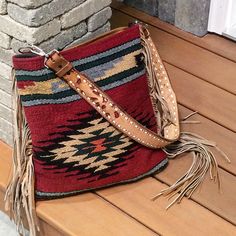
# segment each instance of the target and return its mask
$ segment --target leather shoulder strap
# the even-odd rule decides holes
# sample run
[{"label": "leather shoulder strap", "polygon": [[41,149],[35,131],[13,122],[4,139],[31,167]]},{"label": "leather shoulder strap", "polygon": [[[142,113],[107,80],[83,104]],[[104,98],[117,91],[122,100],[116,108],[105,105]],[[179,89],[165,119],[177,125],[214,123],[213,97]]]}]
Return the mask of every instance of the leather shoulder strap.
[{"label": "leather shoulder strap", "polygon": [[[177,139],[179,134],[178,125],[171,124],[170,126],[165,128],[166,132],[166,137],[162,137],[156,133],[148,129],[141,124],[133,118],[128,114],[118,105],[103,91],[99,87],[83,74],[75,69],[70,62],[63,58],[61,54],[56,51],[54,51],[47,59],[45,63],[50,69],[54,71],[57,76],[65,80],[69,85],[73,89],[93,107],[108,121],[115,127],[122,132],[137,142],[145,146],[152,148],[159,148],[164,147]],[[169,89],[167,94],[171,96],[171,91],[173,90],[169,87],[162,90]],[[177,107],[176,100],[172,100],[175,104],[171,105]],[[166,91],[164,91],[165,95]]]}]

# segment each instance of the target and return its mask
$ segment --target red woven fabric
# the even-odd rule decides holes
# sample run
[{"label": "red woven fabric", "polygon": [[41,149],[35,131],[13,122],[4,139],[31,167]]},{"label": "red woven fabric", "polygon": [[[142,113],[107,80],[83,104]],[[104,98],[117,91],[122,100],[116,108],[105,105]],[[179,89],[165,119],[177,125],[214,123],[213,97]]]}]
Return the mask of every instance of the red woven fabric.
[{"label": "red woven fabric", "polygon": [[[75,194],[81,191],[98,188],[131,180],[135,180],[162,169],[167,162],[164,151],[151,149],[137,143],[124,135],[110,124],[95,110],[74,91],[70,89],[68,85],[48,70],[44,69],[42,57],[24,58],[14,57],[18,88],[31,134],[33,144],[36,192],[37,197],[45,199],[65,196]],[[150,98],[144,63],[136,59],[141,53],[141,45],[138,25],[88,45],[84,45],[62,52],[63,56],[74,63],[78,70],[82,71],[98,84],[118,104],[130,115],[144,125],[154,131],[157,131],[156,120]]]}]

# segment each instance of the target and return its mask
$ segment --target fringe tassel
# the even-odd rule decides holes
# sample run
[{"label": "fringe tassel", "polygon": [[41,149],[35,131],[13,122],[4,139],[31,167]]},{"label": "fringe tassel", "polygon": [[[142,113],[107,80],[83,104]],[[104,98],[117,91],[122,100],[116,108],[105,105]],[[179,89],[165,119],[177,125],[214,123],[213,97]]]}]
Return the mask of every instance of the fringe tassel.
[{"label": "fringe tassel", "polygon": [[192,120],[189,121],[188,119],[198,113],[197,111],[191,113],[190,114],[183,118],[180,122],[182,124],[199,124],[202,122],[198,121]]},{"label": "fringe tassel", "polygon": [[[29,228],[30,236],[36,236],[39,231],[39,224],[37,218],[35,209],[34,188],[34,174],[32,144],[29,128],[27,124],[17,92],[16,85],[15,76],[13,76],[14,83],[13,90],[15,97],[15,121],[13,163],[12,179],[7,188],[5,197],[6,205],[6,209],[10,211],[11,217],[15,222],[17,226],[17,230],[25,235],[25,232],[22,219],[26,216],[27,221]],[[175,197],[173,201],[167,206],[167,209],[175,203],[180,203],[184,196],[190,198],[193,193],[202,182],[209,169],[211,179],[218,183],[220,189],[220,181],[217,162],[213,154],[209,148],[214,147],[219,151],[228,162],[230,162],[229,158],[217,147],[215,143],[209,141],[195,134],[184,132],[180,135],[179,140],[169,145],[163,149],[171,160],[179,155],[188,152],[193,153],[193,162],[188,171],[171,186],[163,190],[152,199],[154,200],[161,196],[167,196],[171,198]],[[149,77],[150,95],[151,95],[154,109],[157,116],[158,126],[162,128],[158,131],[161,133],[165,126],[172,123],[172,118],[165,100],[161,96],[157,75],[158,74],[154,71],[151,50],[147,42],[146,35],[142,35],[142,44],[144,48],[144,53],[147,72]],[[187,116],[184,120],[186,123]]]},{"label": "fringe tassel", "polygon": [[167,155],[171,160],[182,154],[190,151],[193,155],[193,161],[191,166],[187,172],[182,176],[171,186],[167,188],[162,190],[159,194],[152,198],[152,200],[156,200],[159,196],[166,196],[170,199],[175,197],[173,201],[168,205],[166,209],[170,208],[174,203],[180,203],[184,196],[190,198],[195,190],[196,190],[203,181],[209,169],[210,171],[210,178],[218,184],[218,188],[221,189],[220,179],[218,171],[218,165],[214,155],[209,148],[212,147],[216,148],[226,160],[226,161],[230,162],[230,161],[226,154],[221,151],[214,142],[209,141],[198,135],[193,133],[183,132],[180,136],[179,140],[162,149]]},{"label": "fringe tassel", "polygon": [[[203,181],[209,169],[210,171],[210,176],[217,184],[220,189],[220,180],[218,170],[218,165],[214,155],[209,147],[213,147],[220,152],[227,161],[230,162],[229,158],[218,148],[214,142],[209,141],[198,135],[191,133],[183,132],[177,141],[162,149],[167,154],[168,158],[172,159],[184,153],[189,152],[193,153],[193,162],[189,170],[172,185],[168,188],[163,190],[151,200],[154,200],[161,196],[168,196],[170,199],[175,197],[173,201],[167,206],[167,209],[175,203],[180,203],[184,196],[190,197]],[[146,28],[141,26],[141,36],[143,48],[144,48],[143,53],[145,58],[145,62],[149,79],[150,94],[157,120],[158,126],[160,127],[159,134],[161,135],[166,125],[173,124],[171,115],[167,104],[165,100],[161,95],[160,88],[158,81],[158,74],[155,70],[155,66],[156,62],[153,57],[152,49],[153,43]],[[181,121],[182,124],[189,124],[187,123],[197,124],[201,122],[195,121],[188,121],[186,120],[198,112],[193,112]]]},{"label": "fringe tassel", "polygon": [[17,95],[16,81],[14,71],[12,72],[13,82],[13,94],[14,116],[14,142],[13,159],[13,163],[12,176],[7,188],[5,196],[5,207],[7,211],[9,211],[11,219],[15,222],[18,232],[26,235],[25,229],[23,223],[23,219],[26,217],[27,222],[29,229],[30,236],[36,236],[39,231],[39,226],[37,218],[35,209],[34,188],[34,169],[32,157],[33,157],[32,144],[29,127],[26,121],[20,100],[18,93]]},{"label": "fringe tassel", "polygon": [[158,77],[157,73],[154,69],[153,63],[154,63],[152,56],[152,50],[149,45],[151,43],[147,41],[150,40],[153,45],[151,38],[146,36],[144,30],[146,28],[142,28],[141,31],[141,37],[143,49],[144,58],[147,72],[148,76],[149,87],[150,91],[150,95],[153,106],[154,112],[156,116],[156,120],[158,125],[160,128],[158,132],[161,134],[165,127],[171,123],[173,123],[172,120],[171,114],[169,110],[168,106],[164,98],[161,96],[160,85],[158,81]]}]

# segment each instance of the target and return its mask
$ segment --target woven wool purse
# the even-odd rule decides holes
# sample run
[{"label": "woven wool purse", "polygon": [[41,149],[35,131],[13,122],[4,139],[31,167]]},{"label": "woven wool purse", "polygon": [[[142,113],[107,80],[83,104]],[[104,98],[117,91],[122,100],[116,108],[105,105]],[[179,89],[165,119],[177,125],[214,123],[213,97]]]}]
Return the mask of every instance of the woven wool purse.
[{"label": "woven wool purse", "polygon": [[6,202],[19,231],[22,231],[22,213],[26,215],[31,235],[36,235],[39,229],[34,209],[34,198],[43,200],[64,197],[120,183],[134,181],[162,170],[168,164],[168,159],[186,151],[192,151],[195,155],[194,161],[189,171],[170,188],[161,192],[158,196],[168,194],[173,192],[180,193],[173,202],[180,201],[185,194],[190,195],[200,183],[208,169],[211,168],[213,177],[218,180],[217,164],[211,152],[206,146],[214,146],[200,137],[192,134],[184,133],[180,135],[177,105],[175,95],[171,87],[167,73],[147,29],[138,23],[129,27],[119,28],[78,46],[59,52],[55,50],[47,55],[36,47],[22,50],[22,54],[14,56],[13,60],[16,81],[14,89],[16,101],[15,147],[13,157],[14,165],[12,179],[8,187],[6,195]]}]

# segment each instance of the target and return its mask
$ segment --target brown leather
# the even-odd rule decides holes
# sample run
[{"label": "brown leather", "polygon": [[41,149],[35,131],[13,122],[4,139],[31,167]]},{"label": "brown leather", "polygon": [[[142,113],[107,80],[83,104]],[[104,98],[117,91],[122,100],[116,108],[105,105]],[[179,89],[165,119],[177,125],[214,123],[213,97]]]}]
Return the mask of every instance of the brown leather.
[{"label": "brown leather", "polygon": [[[128,136],[132,139],[145,146],[152,148],[159,148],[164,147],[177,139],[179,134],[179,130],[178,121],[174,124],[170,124],[169,126],[165,127],[164,132],[168,138],[162,137],[156,133],[148,129],[134,119],[121,108],[105,93],[94,83],[88,78],[83,74],[74,69],[71,63],[64,58],[57,52],[53,52],[53,53],[46,61],[46,65],[55,72],[57,76],[64,79],[69,85],[73,89],[79,93],[82,98],[83,98],[93,107],[106,119],[115,127],[122,132]],[[174,109],[170,111],[176,113],[176,106],[177,108],[175,97],[171,101],[169,98],[171,105]],[[173,92],[169,85],[169,87],[163,86],[164,94],[168,94],[169,97],[171,91]],[[175,117],[176,120],[176,114]]]},{"label": "brown leather", "polygon": [[[168,74],[152,39],[149,32],[145,26],[144,25],[140,25],[140,29],[141,35],[143,35],[145,39],[145,44],[147,44],[151,51],[148,60],[150,64],[151,62],[151,66],[155,75],[153,78],[149,78],[149,80],[155,80],[155,84],[156,83],[159,85],[160,95],[164,100],[168,108],[168,112],[170,113],[171,119],[172,122],[164,127],[163,129],[164,135],[165,138],[171,142],[178,140],[180,134],[180,130],[178,113],[177,100],[174,92],[170,83]],[[154,104],[154,110],[158,110],[158,106],[157,108]]]},{"label": "brown leather", "polygon": [[53,69],[57,76],[61,78],[68,72],[73,68],[72,64],[66,60],[62,57],[55,51],[54,53],[50,55],[50,57],[47,61],[47,66],[52,69],[53,68],[55,69]]}]

